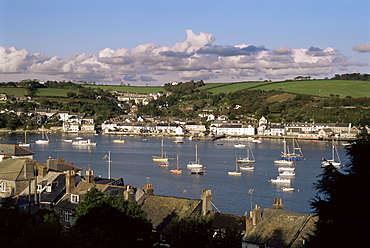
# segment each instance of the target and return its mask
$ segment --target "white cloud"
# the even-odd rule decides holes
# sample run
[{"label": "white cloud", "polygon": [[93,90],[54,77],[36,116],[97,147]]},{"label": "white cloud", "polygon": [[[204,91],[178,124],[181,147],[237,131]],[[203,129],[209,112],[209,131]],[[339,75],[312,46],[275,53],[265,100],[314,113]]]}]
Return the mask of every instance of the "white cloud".
[{"label": "white cloud", "polygon": [[[256,80],[266,77],[283,77],[292,78],[298,75],[321,75],[325,76],[331,73],[336,69],[352,66],[367,66],[367,63],[351,63],[332,47],[323,49],[315,47],[306,48],[292,48],[281,46],[271,50],[264,47],[247,44],[242,44],[231,46],[214,45],[215,37],[211,34],[204,33],[196,34],[191,30],[186,30],[187,40],[177,43],[171,47],[151,43],[139,45],[131,50],[124,48],[114,49],[107,47],[98,52],[98,56],[90,54],[77,54],[64,57],[47,57],[39,53],[31,54],[25,49],[19,50],[13,47],[7,48],[0,46],[0,74],[13,74],[15,78],[26,77],[31,74],[33,78],[38,75],[40,79],[54,78],[58,77],[65,80],[74,79],[101,82],[119,82],[123,81],[134,82],[138,84],[147,82],[158,85],[176,80],[203,79],[222,82],[229,82],[236,78],[243,80]],[[366,43],[356,47],[358,51],[366,50]]]},{"label": "white cloud", "polygon": [[352,47],[353,50],[359,52],[363,53],[366,52],[370,52],[370,43],[365,43],[363,44],[362,44]]}]

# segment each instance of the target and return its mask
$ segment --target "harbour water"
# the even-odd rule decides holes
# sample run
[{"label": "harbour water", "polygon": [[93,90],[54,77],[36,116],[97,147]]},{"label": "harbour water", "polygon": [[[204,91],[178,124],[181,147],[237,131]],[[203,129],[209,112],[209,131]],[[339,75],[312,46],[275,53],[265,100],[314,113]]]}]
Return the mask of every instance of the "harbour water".
[{"label": "harbour water", "polygon": [[[330,159],[332,148],[331,142],[300,140],[299,143],[305,158],[296,162],[295,169],[296,174],[289,185],[268,182],[269,180],[278,176],[278,166],[273,164],[273,160],[278,158],[283,148],[283,139],[263,139],[261,143],[250,142],[256,161],[254,171],[243,171],[241,176],[228,175],[228,171],[234,171],[236,157],[246,156],[246,148],[235,148],[233,144],[240,143],[247,144],[247,139],[222,139],[214,141],[200,141],[184,139],[184,143],[174,143],[175,137],[154,137],[148,135],[144,141],[142,136],[124,136],[125,143],[114,143],[113,140],[119,138],[116,136],[85,134],[81,136],[85,139],[89,138],[97,142],[97,146],[86,147],[73,145],[62,140],[76,138],[78,134],[49,134],[50,144],[42,145],[34,144],[27,149],[35,152],[34,159],[40,162],[45,162],[48,157],[64,158],[68,162],[72,162],[79,167],[93,170],[95,176],[107,177],[110,169],[111,178],[123,178],[125,183],[138,187],[142,187],[147,183],[153,184],[155,194],[161,195],[199,199],[202,190],[211,189],[213,194],[214,210],[237,215],[243,215],[257,204],[262,208],[271,207],[274,198],[283,198],[284,210],[303,213],[313,213],[309,203],[317,193],[313,187],[322,171],[321,162],[322,158]],[[206,168],[206,173],[202,175],[193,175],[186,167],[187,162],[195,160],[196,144],[198,148],[198,156],[201,162]],[[164,142],[164,150],[171,159],[169,168],[158,167],[158,163],[152,161],[152,156],[161,154],[161,146],[162,138]],[[1,143],[16,144],[24,138],[21,134],[6,134]],[[348,162],[344,146],[339,142],[335,142],[343,165]],[[183,174],[171,174],[169,169],[176,168],[176,158],[177,154],[179,158],[179,167],[183,170]],[[32,143],[40,136],[36,134],[28,134],[28,139]],[[296,190],[292,192],[283,192],[282,187],[292,187]],[[102,158],[110,154],[110,167],[107,159]],[[248,194],[250,189],[254,189],[252,194]],[[291,141],[287,140],[288,146]]]}]

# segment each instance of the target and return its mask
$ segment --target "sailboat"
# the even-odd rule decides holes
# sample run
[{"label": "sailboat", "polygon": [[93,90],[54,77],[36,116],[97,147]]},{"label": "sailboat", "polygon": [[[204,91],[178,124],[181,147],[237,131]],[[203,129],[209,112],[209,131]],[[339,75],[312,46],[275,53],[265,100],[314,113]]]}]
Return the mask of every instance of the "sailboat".
[{"label": "sailboat", "polygon": [[152,156],[152,160],[155,162],[168,162],[169,159],[171,159],[167,157],[164,150],[164,145],[163,140],[162,138],[161,149],[161,156]]},{"label": "sailboat", "polygon": [[176,169],[174,169],[170,170],[170,173],[176,174],[180,174],[183,172],[181,171],[183,170],[179,169],[178,160],[178,154],[177,156]]},{"label": "sailboat", "polygon": [[42,138],[38,140],[35,141],[36,144],[47,144],[49,143],[49,139],[45,131],[44,130],[44,126],[42,126],[42,128],[41,132]]},{"label": "sailboat", "polygon": [[196,146],[196,154],[195,161],[191,161],[187,164],[187,168],[191,169],[194,168],[202,168],[203,166],[200,162],[198,158],[197,145]]},{"label": "sailboat", "polygon": [[24,143],[20,142],[19,145],[20,146],[25,147],[29,147],[30,145],[30,143],[27,143],[27,134],[25,130],[24,139]]},{"label": "sailboat", "polygon": [[236,158],[235,167],[235,171],[230,171],[229,170],[228,175],[241,175],[241,173],[238,169],[237,159]]},{"label": "sailboat", "polygon": [[327,166],[331,164],[332,165],[336,167],[339,167],[341,165],[341,161],[336,147],[334,144],[334,141],[332,141],[332,159],[326,160],[328,159],[323,158],[324,161],[322,162],[322,166]]},{"label": "sailboat", "polygon": [[303,154],[301,148],[300,148],[298,143],[296,139],[293,138],[292,140],[292,144],[293,152],[291,153],[287,152],[286,143],[285,138],[284,141],[284,153],[283,151],[280,157],[283,159],[296,160],[300,160],[303,156]]},{"label": "sailboat", "polygon": [[282,157],[282,156],[287,154],[287,147],[285,138],[284,137],[283,144],[284,144],[283,149],[282,155],[281,155],[280,159],[278,159],[274,160],[274,164],[281,164],[288,165],[292,165],[294,164],[292,160],[289,157],[289,159]]},{"label": "sailboat", "polygon": [[237,161],[239,163],[246,163],[248,164],[255,163],[255,159],[250,145],[248,142],[248,146],[246,150],[247,156],[243,158],[238,158]]}]

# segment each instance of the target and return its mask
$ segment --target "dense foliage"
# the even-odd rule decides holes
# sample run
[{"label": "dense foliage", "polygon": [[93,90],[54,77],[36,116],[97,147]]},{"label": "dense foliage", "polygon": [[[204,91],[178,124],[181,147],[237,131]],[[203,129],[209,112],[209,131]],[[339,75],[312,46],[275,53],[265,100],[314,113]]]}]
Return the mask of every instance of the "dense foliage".
[{"label": "dense foliage", "polygon": [[77,219],[70,235],[74,241],[73,245],[77,247],[149,247],[151,240],[151,235],[152,225],[146,218],[146,214],[141,210],[140,206],[133,202],[124,200],[122,195],[118,196],[113,196],[105,195],[93,186],[86,194],[81,202],[76,209],[77,213]]},{"label": "dense foliage", "polygon": [[369,152],[370,146],[370,135],[366,134],[362,134],[358,140],[347,147],[347,153],[350,158],[350,162],[341,171],[332,166],[325,167],[323,172],[315,186],[318,193],[312,202],[313,208],[319,219],[316,225],[317,229],[314,235],[309,238],[308,247],[323,247],[327,248],[334,247],[367,247],[370,242],[369,232],[370,212],[367,208],[370,204],[370,198],[367,197],[370,186],[370,168],[369,164],[370,156]]},{"label": "dense foliage", "polygon": [[205,217],[191,217],[187,219],[173,218],[168,229],[169,237],[169,243],[171,247],[176,248],[198,247],[211,248],[236,247],[241,247],[241,242],[242,236],[241,231],[236,228],[238,227],[230,227],[222,229],[216,230],[213,226],[213,219]]}]

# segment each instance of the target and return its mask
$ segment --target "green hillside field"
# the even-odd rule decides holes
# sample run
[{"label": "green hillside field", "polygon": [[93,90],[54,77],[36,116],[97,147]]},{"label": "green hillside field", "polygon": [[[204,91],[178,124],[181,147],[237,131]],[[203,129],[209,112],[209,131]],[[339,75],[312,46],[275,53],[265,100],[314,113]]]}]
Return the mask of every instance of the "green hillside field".
[{"label": "green hillside field", "polygon": [[322,96],[339,95],[339,97],[343,98],[347,96],[351,96],[355,98],[364,97],[370,97],[370,82],[366,81],[358,81],[336,80],[312,80],[308,81],[301,81],[279,82],[272,82],[268,83],[264,82],[247,82],[228,84],[223,84],[218,87],[214,87],[207,90],[213,93],[217,94],[222,92],[227,94],[227,93],[245,89],[259,89],[268,91],[271,90],[280,90],[285,92],[314,95],[318,96]]}]

